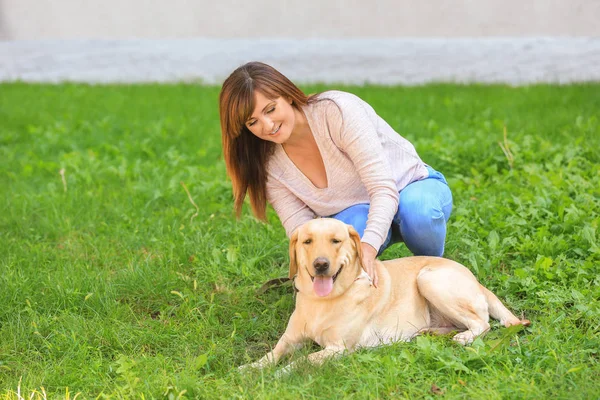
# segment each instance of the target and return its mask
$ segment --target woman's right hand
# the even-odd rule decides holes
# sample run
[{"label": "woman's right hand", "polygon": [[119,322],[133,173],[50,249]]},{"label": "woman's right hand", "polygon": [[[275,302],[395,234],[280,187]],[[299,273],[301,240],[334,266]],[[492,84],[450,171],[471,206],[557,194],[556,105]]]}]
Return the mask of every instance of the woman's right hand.
[{"label": "woman's right hand", "polygon": [[374,287],[378,288],[378,277],[377,272],[375,266],[375,262],[377,254],[377,250],[369,244],[363,242],[361,243],[362,255],[362,262],[363,268],[367,273],[371,279],[373,283]]}]

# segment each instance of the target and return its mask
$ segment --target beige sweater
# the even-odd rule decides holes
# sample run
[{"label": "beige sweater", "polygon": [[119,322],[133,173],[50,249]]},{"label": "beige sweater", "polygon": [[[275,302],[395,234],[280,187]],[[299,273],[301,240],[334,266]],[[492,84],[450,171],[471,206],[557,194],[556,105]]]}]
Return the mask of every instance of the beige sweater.
[{"label": "beige sweater", "polygon": [[267,199],[278,215],[289,237],[298,226],[313,218],[331,216],[353,205],[364,203],[371,203],[366,227],[362,240],[377,249],[382,245],[390,228],[393,217],[397,211],[400,190],[410,183],[428,177],[428,171],[411,143],[397,133],[365,102],[353,94],[337,91],[329,91],[318,95],[321,101],[308,105],[303,109],[322,156],[326,171],[328,187],[318,189],[295,165],[288,157],[281,145],[276,145],[276,149],[268,163]]}]

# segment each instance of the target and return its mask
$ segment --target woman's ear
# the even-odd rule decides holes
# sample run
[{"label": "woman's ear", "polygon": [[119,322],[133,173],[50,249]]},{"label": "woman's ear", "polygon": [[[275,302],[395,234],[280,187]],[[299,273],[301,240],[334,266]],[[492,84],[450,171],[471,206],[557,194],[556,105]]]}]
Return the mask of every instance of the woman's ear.
[{"label": "woman's ear", "polygon": [[296,229],[292,235],[290,239],[289,248],[289,256],[290,260],[289,269],[289,279],[293,279],[297,272],[298,266],[297,268],[296,253],[296,246],[298,239],[298,229]]},{"label": "woman's ear", "polygon": [[361,240],[360,236],[356,230],[351,225],[347,225],[349,234],[351,239],[353,242],[356,253],[357,261],[361,267],[362,268],[363,267],[362,262],[362,251]]}]

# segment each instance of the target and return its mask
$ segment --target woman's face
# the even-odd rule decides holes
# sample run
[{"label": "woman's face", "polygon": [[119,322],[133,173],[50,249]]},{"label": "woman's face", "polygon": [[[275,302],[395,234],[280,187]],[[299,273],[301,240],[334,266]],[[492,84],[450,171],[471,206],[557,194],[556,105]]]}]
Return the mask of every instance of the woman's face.
[{"label": "woman's face", "polygon": [[255,91],[255,109],[245,125],[258,138],[276,143],[283,144],[290,136],[294,128],[296,121],[296,110],[291,104],[291,100],[287,101],[284,97],[279,97],[275,99],[270,99],[266,97],[260,91]]}]

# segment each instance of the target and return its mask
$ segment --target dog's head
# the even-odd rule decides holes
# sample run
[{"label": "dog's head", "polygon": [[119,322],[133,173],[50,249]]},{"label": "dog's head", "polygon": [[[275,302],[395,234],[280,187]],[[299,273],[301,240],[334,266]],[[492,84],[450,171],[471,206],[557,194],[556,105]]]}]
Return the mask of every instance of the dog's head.
[{"label": "dog's head", "polygon": [[289,244],[290,262],[289,273],[290,279],[297,275],[296,286],[300,292],[321,297],[333,297],[344,293],[362,271],[360,237],[353,227],[335,219],[327,218],[321,218],[312,220],[299,227],[292,236]]}]

